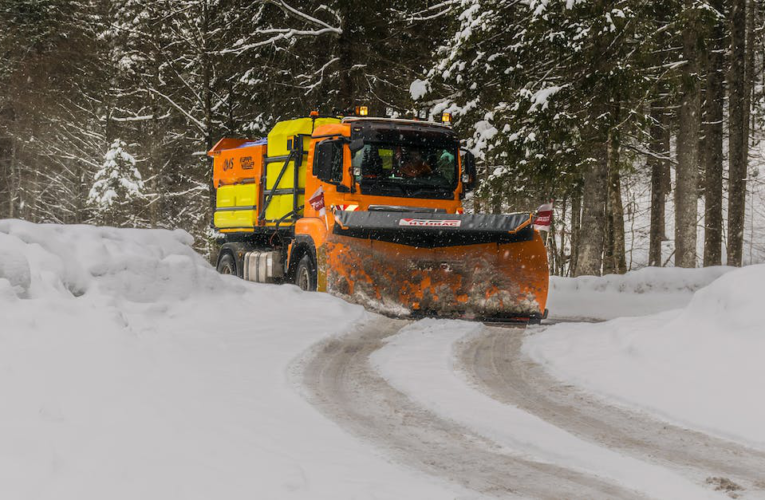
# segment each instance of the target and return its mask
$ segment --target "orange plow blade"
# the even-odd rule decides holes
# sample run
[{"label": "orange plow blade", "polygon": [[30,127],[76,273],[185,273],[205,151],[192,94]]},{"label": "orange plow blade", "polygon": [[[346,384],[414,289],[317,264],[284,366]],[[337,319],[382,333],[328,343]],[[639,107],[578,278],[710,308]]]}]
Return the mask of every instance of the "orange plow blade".
[{"label": "orange plow blade", "polygon": [[545,317],[549,275],[545,247],[538,233],[533,230],[531,214],[497,215],[472,215],[356,212],[338,214],[334,228],[318,261],[324,278],[319,284],[320,289],[383,313],[399,316],[418,315],[501,321],[535,321]]}]

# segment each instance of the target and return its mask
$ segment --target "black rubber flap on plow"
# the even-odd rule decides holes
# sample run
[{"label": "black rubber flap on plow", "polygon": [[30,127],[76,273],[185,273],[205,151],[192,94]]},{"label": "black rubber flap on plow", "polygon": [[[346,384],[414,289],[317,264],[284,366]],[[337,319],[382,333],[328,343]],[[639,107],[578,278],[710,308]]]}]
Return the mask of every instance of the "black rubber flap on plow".
[{"label": "black rubber flap on plow", "polygon": [[335,214],[336,222],[333,233],[337,235],[375,240],[425,248],[430,248],[488,243],[504,243],[526,241],[533,239],[532,214],[522,213],[505,215],[485,214],[450,214],[411,212],[388,212],[342,211]]}]

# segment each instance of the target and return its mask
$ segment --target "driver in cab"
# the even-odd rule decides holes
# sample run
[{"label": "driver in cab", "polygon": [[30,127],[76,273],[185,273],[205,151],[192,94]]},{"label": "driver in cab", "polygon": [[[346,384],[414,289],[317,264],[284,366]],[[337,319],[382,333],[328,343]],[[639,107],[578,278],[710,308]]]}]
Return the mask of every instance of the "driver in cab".
[{"label": "driver in cab", "polygon": [[425,161],[421,152],[415,149],[410,151],[404,155],[403,161],[400,164],[399,172],[403,178],[415,178],[429,175],[433,173],[432,167]]}]

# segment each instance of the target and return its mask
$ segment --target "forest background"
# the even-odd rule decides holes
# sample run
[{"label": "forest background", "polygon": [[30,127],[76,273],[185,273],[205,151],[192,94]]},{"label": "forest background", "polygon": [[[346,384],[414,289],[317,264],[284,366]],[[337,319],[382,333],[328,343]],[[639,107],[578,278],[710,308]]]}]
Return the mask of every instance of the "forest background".
[{"label": "forest background", "polygon": [[530,209],[554,199],[555,219],[549,244],[551,272],[561,275],[620,273],[647,265],[688,267],[765,262],[765,192],[759,166],[764,164],[765,78],[762,0],[385,0],[125,0],[0,0],[0,218],[20,218],[35,222],[107,224],[112,226],[182,228],[195,235],[199,251],[212,254],[208,150],[221,136],[262,137],[279,120],[307,115],[312,109],[328,114],[367,104],[372,115],[438,120],[443,112],[452,112],[459,135],[478,158],[481,186],[468,202],[473,210],[497,213]]}]

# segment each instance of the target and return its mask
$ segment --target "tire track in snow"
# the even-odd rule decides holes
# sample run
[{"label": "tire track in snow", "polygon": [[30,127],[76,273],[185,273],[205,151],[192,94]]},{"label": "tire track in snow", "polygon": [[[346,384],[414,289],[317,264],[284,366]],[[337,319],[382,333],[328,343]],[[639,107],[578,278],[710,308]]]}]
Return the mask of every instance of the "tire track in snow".
[{"label": "tire track in snow", "polygon": [[755,493],[758,498],[765,498],[765,453],[701,433],[656,420],[646,415],[606,404],[585,392],[552,377],[544,369],[522,353],[521,349],[525,330],[517,328],[486,327],[481,333],[455,345],[456,352],[460,367],[480,390],[498,401],[518,407],[540,418],[583,439],[636,458],[683,471],[702,483],[709,477],[726,477],[743,486],[747,492]]},{"label": "tire track in snow", "polygon": [[440,477],[487,496],[506,498],[515,496],[549,500],[572,499],[633,499],[646,498],[637,493],[580,472],[503,453],[498,445],[467,428],[432,413],[389,385],[370,365],[369,356],[384,345],[383,341],[407,325],[406,321],[374,317],[353,333],[321,343],[298,364],[305,396],[317,408],[352,434],[371,442],[401,463]]}]

